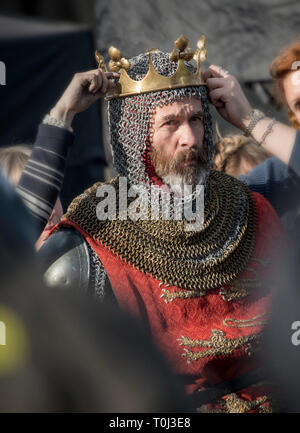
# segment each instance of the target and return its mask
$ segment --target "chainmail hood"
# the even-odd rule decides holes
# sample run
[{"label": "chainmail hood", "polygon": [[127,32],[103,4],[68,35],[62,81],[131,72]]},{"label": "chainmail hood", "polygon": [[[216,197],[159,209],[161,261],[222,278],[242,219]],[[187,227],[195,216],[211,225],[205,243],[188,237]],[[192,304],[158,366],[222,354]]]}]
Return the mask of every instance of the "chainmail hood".
[{"label": "chainmail hood", "polygon": [[[150,151],[150,139],[149,130],[151,114],[156,107],[170,104],[180,99],[187,97],[195,96],[201,99],[204,116],[204,145],[207,152],[207,168],[210,169],[212,162],[213,153],[212,124],[208,104],[206,86],[198,86],[159,91],[141,94],[117,99],[113,99],[109,101],[109,120],[112,150],[114,165],[119,175],[127,178],[129,185],[141,183],[150,186],[156,171],[152,165],[149,153]],[[169,53],[165,53],[157,50],[151,53],[151,59],[156,71],[165,76],[173,75],[176,71],[177,67],[177,63],[169,61]],[[142,54],[129,60],[132,67],[127,72],[130,77],[137,81],[143,79],[148,72],[149,62],[147,54]],[[195,72],[196,68],[191,62],[185,62],[187,67],[191,72]]]}]

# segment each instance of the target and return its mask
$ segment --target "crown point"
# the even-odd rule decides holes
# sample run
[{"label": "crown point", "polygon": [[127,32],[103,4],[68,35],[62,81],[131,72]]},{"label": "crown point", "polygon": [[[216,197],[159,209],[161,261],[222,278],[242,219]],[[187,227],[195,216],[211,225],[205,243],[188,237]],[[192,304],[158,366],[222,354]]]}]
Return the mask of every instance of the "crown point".
[{"label": "crown point", "polygon": [[130,63],[128,59],[122,58],[120,62],[121,63],[121,67],[127,71],[130,67]]},{"label": "crown point", "polygon": [[195,51],[191,49],[193,48],[187,47],[184,52],[182,57],[183,57],[184,60],[189,61],[192,59],[193,59],[195,53],[193,52]]},{"label": "crown point", "polygon": [[179,56],[177,51],[175,50],[173,50],[170,55],[169,57],[170,61],[175,62],[177,62],[179,60]]},{"label": "crown point", "polygon": [[187,47],[189,43],[189,39],[185,36],[183,34],[181,35],[180,35],[178,39],[174,42],[176,48],[180,51],[184,51]]},{"label": "crown point", "polygon": [[203,62],[205,61],[207,57],[207,53],[205,48],[201,50],[200,55],[200,61]]},{"label": "crown point", "polygon": [[107,72],[107,68],[106,67],[104,57],[100,54],[98,50],[96,50],[95,53],[95,58],[98,64],[98,68],[104,70],[106,72]]},{"label": "crown point", "polygon": [[98,50],[95,50],[95,58],[98,63],[100,63],[101,59],[101,55]]},{"label": "crown point", "polygon": [[200,51],[203,47],[204,49],[206,45],[206,39],[204,35],[202,35],[198,41],[197,43],[197,47]]},{"label": "crown point", "polygon": [[121,56],[121,54],[120,50],[119,50],[113,46],[111,46],[108,51],[109,56],[111,59],[112,60],[116,62],[120,60]]},{"label": "crown point", "polygon": [[109,67],[110,71],[115,72],[119,72],[119,71],[121,68],[120,62],[117,62],[113,60],[110,60],[109,63]]}]

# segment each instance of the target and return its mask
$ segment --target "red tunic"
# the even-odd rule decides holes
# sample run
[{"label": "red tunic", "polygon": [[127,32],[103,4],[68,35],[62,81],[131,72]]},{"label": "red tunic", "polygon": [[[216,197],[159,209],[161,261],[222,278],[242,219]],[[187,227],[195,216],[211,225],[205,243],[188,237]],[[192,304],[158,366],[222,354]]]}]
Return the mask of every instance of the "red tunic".
[{"label": "red tunic", "polygon": [[[278,258],[284,238],[281,222],[272,207],[260,194],[251,193],[256,206],[257,219],[256,246],[248,264],[239,278],[249,279],[248,289],[243,293],[238,291],[236,297],[232,296],[232,286],[228,285],[221,288],[210,290],[204,296],[187,298],[176,297],[172,301],[172,293],[185,292],[185,290],[175,287],[167,287],[157,280],[139,271],[119,258],[101,244],[97,242],[72,221],[64,220],[60,225],[73,227],[80,232],[97,254],[104,266],[120,306],[138,317],[148,321],[155,341],[176,374],[190,375],[191,383],[187,388],[188,392],[228,380],[256,367],[256,360],[251,354],[259,341],[259,337],[266,319],[272,287],[271,275]],[[224,403],[212,406],[221,410],[242,411],[244,406],[245,411],[267,411],[268,404],[264,396],[268,390],[264,387],[250,387],[227,397],[227,408]]]}]

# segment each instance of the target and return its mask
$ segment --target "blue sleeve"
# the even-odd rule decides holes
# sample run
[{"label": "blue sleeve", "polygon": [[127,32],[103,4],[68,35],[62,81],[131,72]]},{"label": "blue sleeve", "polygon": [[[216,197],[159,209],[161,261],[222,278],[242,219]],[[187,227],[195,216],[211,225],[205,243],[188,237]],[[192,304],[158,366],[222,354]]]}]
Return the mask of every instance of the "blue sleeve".
[{"label": "blue sleeve", "polygon": [[296,211],[300,203],[300,131],[297,131],[296,138],[292,153],[288,165],[286,165],[277,158],[273,157],[268,159],[261,164],[257,165],[253,170],[246,175],[240,175],[238,178],[249,186],[250,189],[263,195],[271,204],[280,217],[290,211]]}]

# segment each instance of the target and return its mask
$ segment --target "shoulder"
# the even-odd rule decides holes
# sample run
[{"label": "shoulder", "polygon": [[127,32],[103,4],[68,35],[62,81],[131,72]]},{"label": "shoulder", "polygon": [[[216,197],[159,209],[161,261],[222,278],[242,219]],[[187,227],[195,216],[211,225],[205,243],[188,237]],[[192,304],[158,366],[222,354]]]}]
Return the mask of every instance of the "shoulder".
[{"label": "shoulder", "polygon": [[96,216],[96,209],[99,202],[103,196],[100,192],[101,187],[103,192],[107,192],[106,189],[109,188],[113,188],[116,192],[118,187],[119,181],[119,177],[117,177],[108,182],[97,182],[74,199],[69,206],[67,211],[64,217],[73,221],[80,224],[80,218],[86,219],[88,213],[90,218],[94,219]]},{"label": "shoulder", "polygon": [[44,277],[47,286],[54,288],[77,291],[81,293],[87,293],[89,284],[90,266],[89,253],[87,244],[82,236],[75,230],[71,228],[63,228],[53,233],[45,243],[38,253],[39,260],[41,264]]},{"label": "shoulder", "polygon": [[287,240],[285,230],[281,221],[278,215],[268,200],[260,194],[256,192],[251,192],[253,200],[255,204],[256,214],[256,235],[257,239],[260,239],[260,244],[266,246],[270,247],[270,255],[272,250],[282,249],[285,245]]},{"label": "shoulder", "polygon": [[259,164],[252,169],[247,175],[241,175],[237,178],[242,181],[251,187],[262,185],[271,182],[279,182],[285,179],[289,174],[288,166],[286,165],[276,157],[271,157],[266,159],[263,163]]}]

